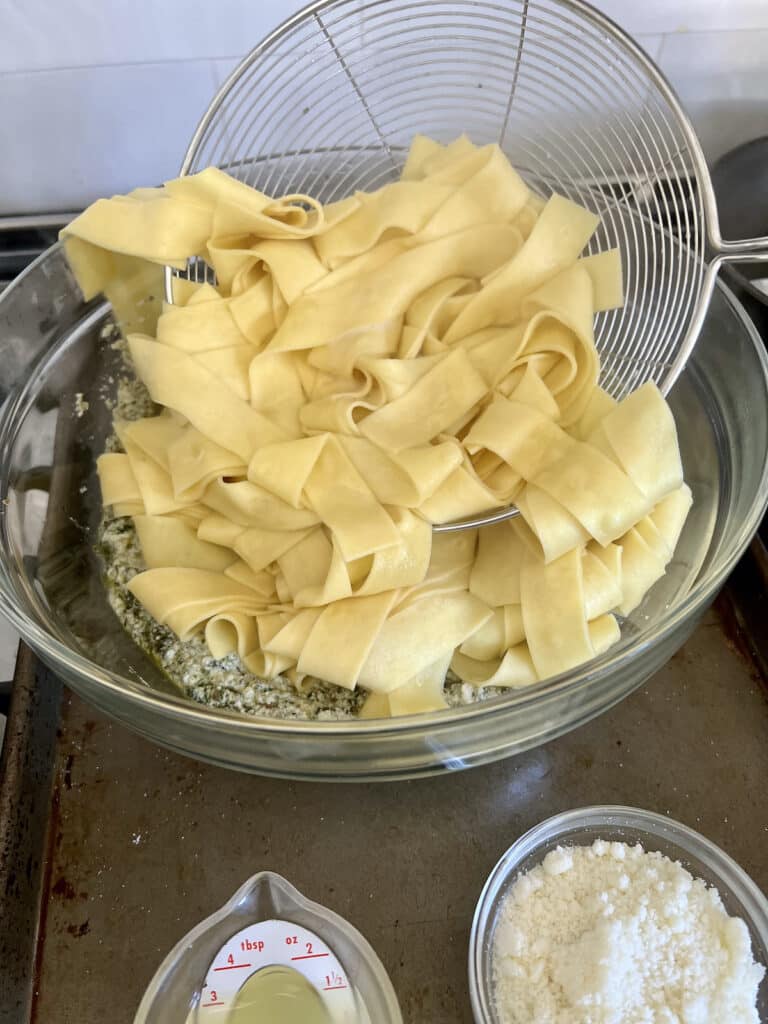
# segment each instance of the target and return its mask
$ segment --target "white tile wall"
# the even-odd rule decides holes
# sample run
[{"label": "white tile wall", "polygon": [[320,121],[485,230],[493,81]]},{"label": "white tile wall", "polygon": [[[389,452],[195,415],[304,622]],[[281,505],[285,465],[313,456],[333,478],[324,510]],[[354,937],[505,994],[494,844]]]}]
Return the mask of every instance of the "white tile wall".
[{"label": "white tile wall", "polygon": [[129,190],[139,184],[155,184],[175,174],[189,138],[217,83],[214,68],[210,59],[167,63],[120,64],[33,72],[16,72],[0,76],[0,174],[0,213],[81,208],[97,196]]},{"label": "white tile wall", "polygon": [[199,0],[136,0],[132,3],[113,0],[3,0],[1,6],[0,72],[93,66],[97,65],[173,61],[242,55],[286,17],[304,5],[300,0]]},{"label": "white tile wall", "polygon": [[768,4],[763,0],[591,0],[597,7],[633,35],[644,33],[658,33],[662,34],[711,31],[722,32],[768,28]]},{"label": "white tile wall", "polygon": [[[0,0],[0,214],[78,207],[101,195],[174,176],[193,127],[214,91],[243,54],[265,34],[301,6],[301,0],[218,0],[190,5],[187,0],[135,0],[131,3],[96,3],[91,0]],[[633,34],[664,69],[690,111],[710,160],[744,139],[768,133],[768,0],[596,0],[598,7]]]},{"label": "white tile wall", "polygon": [[653,60],[658,61],[659,54],[664,41],[664,35],[657,33],[634,33],[633,37]]},{"label": "white tile wall", "polygon": [[[660,64],[676,89],[694,123],[707,156],[711,160],[747,139],[768,134],[768,25],[763,29],[750,30],[676,33],[665,35],[660,53]],[[763,8],[768,16],[768,0]]]}]

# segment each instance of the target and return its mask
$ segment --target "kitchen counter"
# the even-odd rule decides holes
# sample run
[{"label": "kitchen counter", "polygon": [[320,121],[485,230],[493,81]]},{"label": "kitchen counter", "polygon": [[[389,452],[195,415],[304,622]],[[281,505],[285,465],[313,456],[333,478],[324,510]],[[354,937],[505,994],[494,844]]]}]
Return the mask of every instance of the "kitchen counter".
[{"label": "kitchen counter", "polygon": [[[280,872],[310,897],[340,912],[367,936],[390,973],[407,1024],[470,1024],[466,961],[473,910],[486,876],[502,853],[527,827],[566,808],[595,803],[628,803],[668,814],[703,832],[733,856],[763,889],[768,889],[768,690],[752,662],[737,649],[744,638],[734,623],[730,604],[721,600],[718,610],[709,612],[687,645],[644,687],[592,723],[541,748],[491,766],[414,782],[352,785],[297,783],[242,775],[204,765],[149,745],[63,690],[57,734],[50,729],[28,754],[42,778],[38,751],[50,740],[52,759],[47,785],[50,817],[40,862],[40,938],[20,957],[6,882],[6,950],[0,949],[0,965],[15,949],[15,1008],[0,1004],[1,1024],[102,1024],[129,1024],[145,986],[167,952],[189,928],[221,905],[248,876],[264,868]],[[55,680],[29,656],[22,660],[20,693],[38,688],[37,728],[57,701]],[[4,769],[19,753],[12,706]],[[14,812],[5,805],[0,826],[7,828]]]}]

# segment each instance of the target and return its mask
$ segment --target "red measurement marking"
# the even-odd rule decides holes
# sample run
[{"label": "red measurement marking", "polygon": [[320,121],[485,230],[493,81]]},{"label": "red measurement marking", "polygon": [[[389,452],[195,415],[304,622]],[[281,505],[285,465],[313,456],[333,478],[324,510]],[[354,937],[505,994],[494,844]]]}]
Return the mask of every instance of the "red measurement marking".
[{"label": "red measurement marking", "polygon": [[291,961],[295,961],[309,959],[326,957],[330,954],[326,952],[327,953],[308,954],[297,956],[291,957]]},{"label": "red measurement marking", "polygon": [[323,989],[323,991],[332,991],[342,989],[346,989],[346,984],[342,984],[338,985],[328,986]]},{"label": "red measurement marking", "polygon": [[218,1001],[214,1002],[210,1002],[202,1004],[200,1004],[204,1007],[222,1006],[225,1005],[224,1001]]},{"label": "red measurement marking", "polygon": [[237,969],[250,968],[252,965],[249,963],[245,963],[243,964],[235,964],[219,967],[214,968],[215,972]]}]

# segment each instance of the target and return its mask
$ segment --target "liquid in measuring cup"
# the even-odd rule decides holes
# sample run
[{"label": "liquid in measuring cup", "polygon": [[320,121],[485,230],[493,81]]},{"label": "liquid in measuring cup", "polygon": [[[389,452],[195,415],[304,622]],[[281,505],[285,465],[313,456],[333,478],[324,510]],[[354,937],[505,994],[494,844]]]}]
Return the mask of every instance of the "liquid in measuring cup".
[{"label": "liquid in measuring cup", "polygon": [[306,977],[293,968],[282,965],[271,965],[259,970],[248,979],[238,992],[227,1019],[227,1024],[333,1024],[322,998]]},{"label": "liquid in measuring cup", "polygon": [[357,1000],[345,970],[332,948],[319,934],[303,926],[284,919],[269,919],[248,925],[229,938],[218,950],[209,965],[194,1024],[361,1024]]}]

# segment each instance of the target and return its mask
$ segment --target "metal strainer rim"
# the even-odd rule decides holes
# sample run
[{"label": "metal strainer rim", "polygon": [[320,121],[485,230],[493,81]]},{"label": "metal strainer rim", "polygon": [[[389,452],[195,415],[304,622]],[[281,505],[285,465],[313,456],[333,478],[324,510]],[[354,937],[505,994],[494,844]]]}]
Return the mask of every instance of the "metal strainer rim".
[{"label": "metal strainer rim", "polygon": [[[630,35],[611,18],[584,0],[554,0],[554,6],[586,20],[612,37],[646,76],[668,106],[685,141],[692,175],[701,198],[703,223],[699,225],[715,255],[704,268],[691,320],[660,386],[663,393],[667,394],[684,368],[699,334],[707,312],[719,267],[727,255],[728,246],[736,243],[724,243],[720,235],[715,197],[705,157],[699,139],[687,114],[673,87],[656,63]],[[193,133],[181,164],[180,177],[190,173],[201,145],[222,104],[256,62],[265,57],[297,27],[314,17],[323,30],[322,13],[350,5],[350,0],[314,0],[288,17],[246,54],[217,90]],[[518,508],[510,506],[457,521],[433,524],[434,533],[449,532],[494,524],[521,515]],[[467,5],[458,0],[441,0],[446,6],[468,6],[509,14],[510,6],[488,0]],[[386,7],[391,0],[365,0],[354,8],[357,12]],[[165,267],[166,300],[172,303],[172,269]],[[524,22],[534,0],[520,0],[521,18]],[[428,6],[421,0],[414,0],[413,6],[420,9]],[[695,220],[700,220],[697,210],[693,215]],[[343,66],[343,58],[336,53]]]}]

